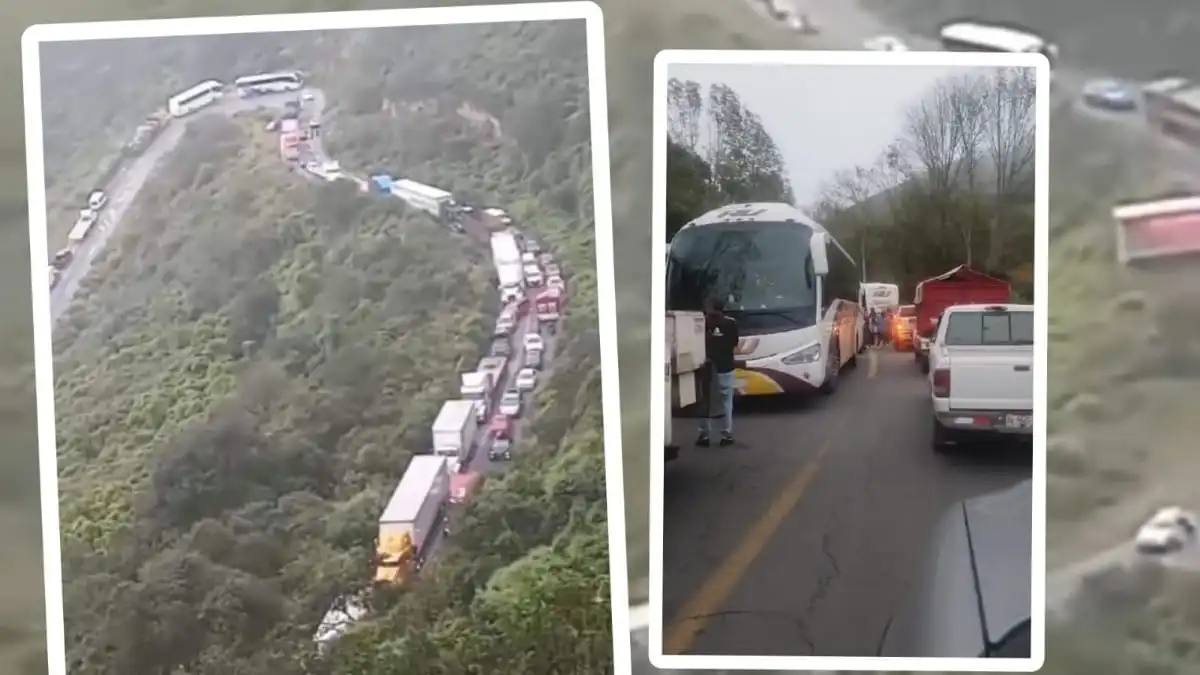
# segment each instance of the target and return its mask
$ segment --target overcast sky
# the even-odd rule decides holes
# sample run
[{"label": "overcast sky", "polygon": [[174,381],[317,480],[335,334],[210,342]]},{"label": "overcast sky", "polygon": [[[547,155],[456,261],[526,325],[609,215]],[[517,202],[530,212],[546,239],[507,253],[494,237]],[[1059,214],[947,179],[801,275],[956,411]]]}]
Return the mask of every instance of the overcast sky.
[{"label": "overcast sky", "polygon": [[841,169],[872,165],[884,149],[904,132],[905,114],[939,78],[972,71],[993,70],[976,67],[911,66],[743,65],[676,64],[669,67],[669,77],[699,82],[705,90],[714,83],[724,83],[737,92],[745,108],[757,114],[781,150],[799,206],[806,206],[816,201],[821,187]]}]

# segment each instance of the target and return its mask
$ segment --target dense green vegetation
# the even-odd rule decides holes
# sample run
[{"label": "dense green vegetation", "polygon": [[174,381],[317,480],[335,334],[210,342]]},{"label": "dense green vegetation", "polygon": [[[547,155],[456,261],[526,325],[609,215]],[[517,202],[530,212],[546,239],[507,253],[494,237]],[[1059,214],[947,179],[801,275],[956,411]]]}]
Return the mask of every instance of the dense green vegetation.
[{"label": "dense green vegetation", "polygon": [[[607,672],[612,668],[599,358],[584,30],[581,22],[377,30],[347,38],[323,37],[304,53],[328,55],[313,77],[329,96],[326,146],[346,167],[387,170],[456,190],[469,199],[502,204],[562,258],[572,292],[564,334],[513,468],[491,478],[456,520],[449,543],[413,585],[371,596],[372,615],[328,659],[316,664],[310,636],[333,600],[366,584],[371,570],[376,517],[411,456],[427,449],[429,425],[442,401],[456,396],[458,371],[477,360],[497,309],[487,252],[390,200],[368,198],[345,184],[315,185],[297,180],[276,160],[272,140],[255,117],[199,119],[147,186],[54,336],[68,656],[71,672],[330,673]],[[150,44],[104,45],[170,70],[174,59],[215,50],[199,37],[163,56]],[[278,43],[223,39],[228,62],[263,69]],[[81,90],[62,86],[47,103],[63,111],[79,105]],[[114,111],[111,117],[136,122],[142,114]]]}]

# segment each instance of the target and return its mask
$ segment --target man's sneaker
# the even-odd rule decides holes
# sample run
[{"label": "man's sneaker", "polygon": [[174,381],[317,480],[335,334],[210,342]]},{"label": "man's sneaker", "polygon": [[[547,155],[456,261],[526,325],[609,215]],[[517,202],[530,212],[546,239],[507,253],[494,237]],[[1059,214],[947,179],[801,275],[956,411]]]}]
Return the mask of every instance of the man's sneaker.
[{"label": "man's sneaker", "polygon": [[719,443],[722,446],[729,446],[734,444],[734,439],[731,434],[727,433],[723,433],[721,437]]},{"label": "man's sneaker", "polygon": [[707,434],[701,433],[696,441],[696,446],[701,447],[708,447],[711,445],[709,437]]}]

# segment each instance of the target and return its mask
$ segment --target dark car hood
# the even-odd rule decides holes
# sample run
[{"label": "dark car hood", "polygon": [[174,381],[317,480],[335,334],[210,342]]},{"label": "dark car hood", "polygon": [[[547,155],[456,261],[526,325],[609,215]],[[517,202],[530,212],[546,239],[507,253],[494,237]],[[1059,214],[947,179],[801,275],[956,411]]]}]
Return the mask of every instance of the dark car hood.
[{"label": "dark car hood", "polygon": [[916,572],[906,600],[894,613],[881,640],[879,655],[895,657],[977,658],[1031,616],[1032,482],[1024,481],[1011,488],[962,501],[948,509],[933,531],[928,557]]}]

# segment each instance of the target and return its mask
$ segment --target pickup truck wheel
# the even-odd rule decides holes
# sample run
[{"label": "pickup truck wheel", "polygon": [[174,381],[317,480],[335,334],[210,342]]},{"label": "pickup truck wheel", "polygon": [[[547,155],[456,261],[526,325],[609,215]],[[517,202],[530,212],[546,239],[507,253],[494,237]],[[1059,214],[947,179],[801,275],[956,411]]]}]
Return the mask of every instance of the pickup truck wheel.
[{"label": "pickup truck wheel", "polygon": [[832,347],[827,358],[826,373],[824,381],[818,390],[824,395],[832,395],[838,389],[840,354],[836,347]]},{"label": "pickup truck wheel", "polygon": [[952,444],[950,440],[948,431],[934,418],[931,422],[932,427],[931,440],[931,447],[934,453],[939,454],[944,454],[948,452],[952,449]]}]

